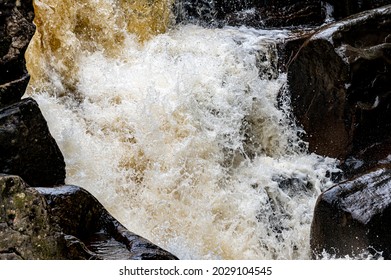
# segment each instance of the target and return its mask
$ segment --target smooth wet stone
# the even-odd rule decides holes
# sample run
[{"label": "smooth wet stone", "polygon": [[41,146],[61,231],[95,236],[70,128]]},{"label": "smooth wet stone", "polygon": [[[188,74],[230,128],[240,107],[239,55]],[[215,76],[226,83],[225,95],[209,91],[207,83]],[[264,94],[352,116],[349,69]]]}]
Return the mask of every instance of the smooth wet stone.
[{"label": "smooth wet stone", "polygon": [[55,140],[51,135],[45,119],[44,118],[36,101],[31,98],[27,98],[12,105],[0,109],[0,172],[7,174],[17,175],[23,178],[23,180],[31,186],[38,186],[43,187],[64,184],[66,172],[64,158]]},{"label": "smooth wet stone", "polygon": [[114,218],[106,210],[90,193],[76,186],[60,186],[52,188],[29,188],[20,177],[0,174],[0,259],[27,259],[31,260],[40,259],[48,260],[55,259],[77,259],[81,260],[98,259],[123,259],[138,260],[147,259],[154,260],[177,259],[175,256],[166,251],[140,236],[129,231]]},{"label": "smooth wet stone", "polygon": [[339,184],[324,192],[318,199],[315,207],[313,220],[311,228],[311,237],[310,241],[313,258],[321,258],[327,255],[335,257],[343,257],[348,256],[353,258],[357,258],[370,254],[374,257],[382,257],[386,259],[391,259],[391,164],[384,167],[367,173],[348,181]]},{"label": "smooth wet stone", "polygon": [[148,259],[152,260],[177,259],[175,256],[140,236],[133,233],[128,230],[112,216],[107,211],[88,191],[76,186],[66,185],[52,188],[35,188],[39,193],[44,196],[48,204],[50,214],[51,222],[60,227],[62,231],[66,236],[66,243],[71,254],[66,257],[73,259]]},{"label": "smooth wet stone", "polygon": [[291,94],[293,111],[297,120],[306,132],[305,140],[308,141],[310,151],[322,155],[344,160],[348,157],[355,156],[374,145],[387,140],[391,135],[391,78],[391,11],[391,4],[384,7],[364,12],[321,28],[306,41],[288,64],[288,83]]}]

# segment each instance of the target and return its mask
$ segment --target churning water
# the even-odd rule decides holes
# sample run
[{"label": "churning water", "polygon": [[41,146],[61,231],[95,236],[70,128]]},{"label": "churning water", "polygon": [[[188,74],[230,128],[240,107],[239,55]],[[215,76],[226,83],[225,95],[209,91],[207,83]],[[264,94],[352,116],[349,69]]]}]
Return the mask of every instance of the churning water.
[{"label": "churning water", "polygon": [[146,238],[183,259],[309,259],[309,234],[315,200],[321,191],[333,184],[326,175],[337,166],[335,160],[308,153],[298,135],[302,133],[290,116],[288,95],[282,90],[287,77],[276,69],[277,56],[275,44],[288,36],[287,30],[271,31],[227,27],[218,29],[189,25],[172,25],[170,1],[88,0],[35,0],[37,31],[26,54],[31,81],[27,92],[38,101],[52,133],[64,155],[67,167],[67,183],[81,186],[95,195],[114,216],[130,230]]}]

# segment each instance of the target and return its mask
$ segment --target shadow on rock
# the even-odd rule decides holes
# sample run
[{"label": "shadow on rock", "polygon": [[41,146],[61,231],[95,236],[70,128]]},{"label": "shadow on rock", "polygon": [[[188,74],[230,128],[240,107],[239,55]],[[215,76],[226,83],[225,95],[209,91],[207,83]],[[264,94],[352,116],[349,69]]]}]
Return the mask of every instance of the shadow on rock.
[{"label": "shadow on rock", "polygon": [[0,175],[0,259],[77,259],[82,260],[97,259],[164,260],[175,260],[177,257],[139,236],[129,231],[107,212],[105,208],[89,193],[80,187],[72,186],[60,186],[52,188],[29,188],[19,176]]},{"label": "shadow on rock", "polygon": [[46,199],[50,213],[51,222],[62,230],[65,235],[66,245],[68,247],[71,259],[77,258],[96,259],[125,259],[142,260],[153,259],[158,260],[169,259],[173,260],[177,258],[171,254],[155,245],[149,241],[129,231],[108,213],[106,209],[89,193],[85,190],[76,186],[61,186],[53,188],[35,188]]}]

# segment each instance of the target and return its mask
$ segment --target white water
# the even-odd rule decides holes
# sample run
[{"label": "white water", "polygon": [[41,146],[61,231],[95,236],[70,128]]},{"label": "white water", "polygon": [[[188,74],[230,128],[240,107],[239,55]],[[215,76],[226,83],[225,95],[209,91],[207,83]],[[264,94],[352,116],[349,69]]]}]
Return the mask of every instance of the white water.
[{"label": "white water", "polygon": [[[114,55],[101,48],[70,48],[73,68],[63,69],[64,61],[53,55],[33,62],[44,66],[45,83],[34,78],[34,70],[29,71],[33,77],[29,93],[38,101],[52,133],[64,155],[67,168],[67,183],[84,187],[97,197],[113,215],[130,230],[148,239],[183,259],[309,259],[309,235],[314,203],[321,190],[331,185],[325,173],[335,167],[336,161],[301,151],[297,129],[288,118],[287,112],[277,108],[277,96],[285,81],[285,75],[277,73],[272,65],[275,61],[274,42],[287,36],[286,31],[258,31],[242,28],[209,29],[188,25],[175,27],[140,44],[131,33],[123,34],[122,46]],[[72,80],[73,90],[63,85]],[[285,100],[283,108],[289,108],[289,100]],[[268,74],[277,78],[270,80],[266,78]]]}]

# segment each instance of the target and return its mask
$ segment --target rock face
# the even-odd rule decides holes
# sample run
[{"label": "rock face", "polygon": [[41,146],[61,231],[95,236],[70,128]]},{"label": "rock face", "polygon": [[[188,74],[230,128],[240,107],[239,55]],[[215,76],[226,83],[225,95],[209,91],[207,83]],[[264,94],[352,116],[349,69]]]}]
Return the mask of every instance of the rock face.
[{"label": "rock face", "polygon": [[323,8],[322,1],[316,0],[303,0],[299,1],[295,0],[270,0],[268,1],[259,1],[253,6],[251,10],[245,9],[235,11],[225,16],[225,18],[228,24],[236,26],[244,25],[257,28],[272,27],[288,27],[305,25],[314,26],[322,24],[325,19],[325,12]]},{"label": "rock face", "polygon": [[83,189],[73,186],[64,186],[52,188],[29,188],[19,176],[0,175],[0,259],[27,259],[31,260],[38,259],[109,259],[177,259],[176,257],[145,239],[129,231],[113,218],[95,198]]},{"label": "rock face", "polygon": [[286,27],[294,25],[318,25],[324,22],[325,16],[324,9],[320,0],[266,0],[262,1],[248,0],[231,1],[229,0],[217,0],[213,1],[203,0],[198,1],[190,0],[177,0],[175,5],[176,9],[177,21],[180,22],[187,21],[207,24],[213,24],[222,25],[227,24],[237,26],[244,25],[257,28],[270,27]]},{"label": "rock face", "polygon": [[348,256],[358,258],[370,254],[376,257],[380,255],[387,259],[391,258],[390,232],[389,234],[391,178],[390,166],[391,158],[391,63],[391,4],[354,15],[320,28],[313,34],[300,36],[282,46],[286,56],[280,64],[288,68],[288,87],[291,94],[292,110],[297,120],[306,132],[305,140],[308,141],[310,151],[326,156],[337,158],[341,160],[342,177],[345,181],[324,192],[316,203],[311,231],[311,246],[314,258],[322,258],[323,252],[338,257]]},{"label": "rock face", "polygon": [[314,217],[311,229],[311,246],[314,258],[322,257],[323,251],[337,257],[342,257],[348,255],[352,257],[358,257],[363,254],[373,254],[375,257],[380,255],[386,259],[391,259],[391,172],[390,165],[373,171],[346,182],[339,184],[324,192],[319,198],[316,204]]},{"label": "rock face", "polygon": [[0,3],[0,108],[18,101],[24,93],[29,81],[29,76],[26,68],[24,55],[28,45],[35,31],[35,27],[32,22],[34,17],[33,5],[31,0],[24,0],[20,1],[16,0],[1,0]]},{"label": "rock face", "polygon": [[49,215],[44,198],[35,190],[27,187],[23,180],[20,177],[7,175],[0,175],[0,259],[60,259],[60,249],[61,245],[58,238],[54,235],[49,224]]},{"label": "rock face", "polygon": [[333,11],[331,16],[335,19],[339,20],[346,17],[363,11],[372,9],[391,4],[391,0],[364,0],[360,1],[344,0],[327,0],[326,2],[332,6]]},{"label": "rock face", "polygon": [[65,165],[63,156],[59,148],[50,133],[46,122],[36,102],[31,97],[11,105],[0,109],[0,173],[15,174],[20,176],[31,186],[51,186],[60,184],[64,184],[65,176]]},{"label": "rock face", "polygon": [[306,132],[310,150],[322,155],[345,159],[352,154],[356,154],[391,136],[391,112],[389,108],[391,99],[391,41],[389,30],[391,30],[391,5],[381,8],[365,12],[339,22],[334,23],[323,28],[306,41],[290,64],[288,70],[288,83],[292,98],[292,104],[295,116]]},{"label": "rock face", "polygon": [[72,255],[66,258],[107,259],[148,259],[152,260],[177,259],[175,256],[155,245],[149,241],[129,231],[108,213],[106,209],[89,193],[83,189],[75,186],[62,186],[53,188],[37,188],[38,192],[44,196],[48,204],[51,222],[59,227],[65,235],[67,249]]}]

